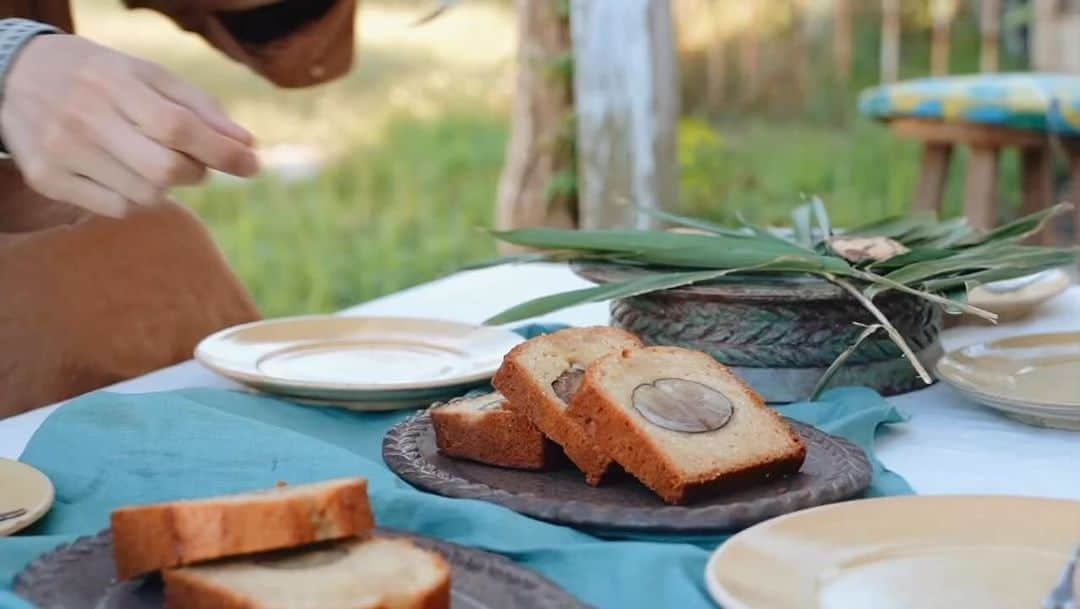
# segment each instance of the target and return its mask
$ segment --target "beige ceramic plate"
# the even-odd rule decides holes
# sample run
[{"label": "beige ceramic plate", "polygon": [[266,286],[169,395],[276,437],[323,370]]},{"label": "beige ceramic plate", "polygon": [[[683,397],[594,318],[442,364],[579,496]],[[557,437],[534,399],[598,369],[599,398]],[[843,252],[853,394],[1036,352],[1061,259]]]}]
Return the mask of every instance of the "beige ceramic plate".
[{"label": "beige ceramic plate", "polygon": [[1042,304],[1063,292],[1069,285],[1070,279],[1067,273],[1060,269],[1051,269],[1021,279],[992,283],[974,288],[968,295],[968,303],[979,308],[996,313],[999,317],[999,323],[1020,319],[1029,315]]},{"label": "beige ceramic plate", "polygon": [[937,363],[937,376],[972,399],[1027,422],[1049,426],[1080,429],[1080,332],[1063,332],[1012,337],[974,345],[949,353]]},{"label": "beige ceramic plate", "polygon": [[387,404],[416,405],[486,381],[493,375],[505,353],[523,339],[509,330],[439,320],[380,317],[313,316],[260,321],[224,330],[204,339],[196,349],[195,357],[209,368],[229,378],[262,391],[313,400],[378,404],[377,409],[385,409]]},{"label": "beige ceramic plate", "polygon": [[1005,496],[914,496],[853,501],[816,508],[772,519],[736,534],[716,551],[706,567],[706,584],[715,601],[726,609],[954,609],[960,607],[984,609],[1035,609],[1055,585],[1072,550],[1080,540],[1080,502]]},{"label": "beige ceramic plate", "polygon": [[50,480],[42,473],[36,469],[20,462],[6,459],[0,459],[0,514],[21,510],[26,510],[23,515],[15,518],[0,520],[0,536],[10,535],[31,525],[43,516],[51,507],[54,497],[54,489]]}]

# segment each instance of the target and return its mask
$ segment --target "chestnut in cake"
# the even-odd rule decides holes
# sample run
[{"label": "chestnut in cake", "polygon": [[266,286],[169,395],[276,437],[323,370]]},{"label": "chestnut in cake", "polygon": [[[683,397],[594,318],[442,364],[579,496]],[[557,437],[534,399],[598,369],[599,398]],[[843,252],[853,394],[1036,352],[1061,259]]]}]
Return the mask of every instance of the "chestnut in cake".
[{"label": "chestnut in cake", "polygon": [[456,399],[444,404],[433,406],[429,412],[435,432],[436,444],[440,453],[452,457],[465,459],[502,467],[529,470],[543,469],[556,463],[561,452],[558,446],[551,442],[523,415],[509,409],[505,398],[500,393],[489,393],[484,395]]},{"label": "chestnut in cake", "polygon": [[588,366],[581,385],[571,402],[567,413],[588,432],[596,446],[668,503],[682,504],[726,490],[798,472],[805,457],[805,447],[791,427],[734,374],[706,353],[675,347],[652,347],[626,350],[604,356]]},{"label": "chestnut in cake", "polygon": [[597,485],[612,464],[612,458],[597,446],[581,424],[567,415],[568,404],[577,390],[586,367],[595,360],[610,353],[641,347],[641,342],[632,334],[615,328],[603,326],[595,327],[569,328],[531,339],[517,346],[507,354],[493,380],[494,387],[507,398],[511,409],[526,416],[541,432],[561,447],[567,456],[585,475],[587,484]]}]

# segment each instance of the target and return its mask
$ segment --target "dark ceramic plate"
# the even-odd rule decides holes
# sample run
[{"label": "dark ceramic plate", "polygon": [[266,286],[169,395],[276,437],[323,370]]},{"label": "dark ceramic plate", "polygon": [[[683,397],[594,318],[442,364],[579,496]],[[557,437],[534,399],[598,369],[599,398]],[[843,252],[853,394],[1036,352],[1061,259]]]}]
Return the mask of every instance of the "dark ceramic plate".
[{"label": "dark ceramic plate", "polygon": [[[112,558],[111,535],[108,530],[93,536],[81,538],[69,545],[63,545],[32,562],[14,580],[14,591],[42,609],[161,609],[163,605],[163,588],[160,578],[155,576],[128,582],[117,582]],[[387,531],[382,533],[408,537],[423,547],[439,552],[451,566],[452,609],[588,609],[548,580],[498,555],[431,539]]]},{"label": "dark ceramic plate", "polygon": [[687,506],[668,506],[635,480],[624,474],[595,488],[585,484],[581,473],[571,467],[541,473],[500,468],[442,456],[436,449],[433,429],[427,412],[420,412],[391,429],[383,440],[383,457],[390,469],[412,485],[445,496],[483,500],[495,503],[532,517],[600,532],[713,533],[734,531],[775,516],[853,497],[869,485],[873,471],[864,453],[855,445],[806,425],[788,420],[807,445],[807,456],[801,471],[794,476],[778,479]]}]

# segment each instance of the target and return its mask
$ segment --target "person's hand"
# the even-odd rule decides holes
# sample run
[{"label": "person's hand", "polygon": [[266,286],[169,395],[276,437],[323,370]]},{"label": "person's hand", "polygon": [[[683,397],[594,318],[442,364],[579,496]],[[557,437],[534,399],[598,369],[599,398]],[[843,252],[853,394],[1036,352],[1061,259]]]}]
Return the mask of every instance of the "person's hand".
[{"label": "person's hand", "polygon": [[130,205],[151,205],[161,200],[169,187],[200,183],[209,167],[239,176],[251,176],[258,168],[251,134],[226,116],[208,96],[157,65],[116,52],[73,35],[44,35],[34,38],[20,52],[7,76],[0,112],[0,135],[29,186],[43,195],[113,217],[122,216]]}]

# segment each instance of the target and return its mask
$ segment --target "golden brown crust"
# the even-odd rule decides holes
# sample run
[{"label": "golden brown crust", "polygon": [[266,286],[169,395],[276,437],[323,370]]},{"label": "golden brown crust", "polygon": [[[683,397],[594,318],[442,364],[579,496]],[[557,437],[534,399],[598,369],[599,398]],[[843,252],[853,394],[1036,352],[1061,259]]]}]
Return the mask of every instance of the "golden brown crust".
[{"label": "golden brown crust", "polygon": [[450,568],[443,557],[437,553],[433,553],[437,561],[437,563],[442,575],[438,584],[427,591],[423,594],[415,605],[416,609],[449,609],[451,602],[451,573]]},{"label": "golden brown crust", "polygon": [[302,494],[284,496],[269,500],[263,495],[252,495],[251,501],[217,500],[184,501],[121,508],[114,511],[111,518],[114,554],[118,576],[125,579],[156,570],[224,557],[290,547],[318,541],[355,536],[371,529],[375,523],[367,497],[365,479],[350,479]]},{"label": "golden brown crust", "polygon": [[594,486],[599,484],[612,462],[611,458],[599,451],[581,426],[563,414],[566,407],[554,403],[544,390],[535,383],[527,368],[513,358],[510,352],[493,380],[493,384],[509,401],[510,408],[526,417],[549,438],[561,447],[569,459],[585,474],[586,482]]},{"label": "golden brown crust", "polygon": [[540,385],[523,361],[538,341],[548,340],[573,342],[586,341],[598,331],[633,344],[642,345],[637,337],[623,330],[606,326],[571,328],[532,339],[517,346],[506,355],[492,382],[496,389],[507,398],[511,409],[524,415],[551,440],[561,446],[566,455],[585,475],[586,482],[596,487],[613,464],[612,459],[598,448],[583,427],[566,415],[566,404],[553,395],[551,389]]},{"label": "golden brown crust", "polygon": [[[698,479],[687,478],[683,476],[678,465],[646,434],[641,433],[635,421],[627,415],[625,409],[614,403],[603,388],[597,373],[608,360],[627,357],[629,350],[603,357],[588,368],[578,391],[571,402],[567,414],[582,425],[601,449],[611,455],[617,463],[670,504],[683,504],[727,490],[741,488],[768,478],[795,473],[799,470],[805,457],[805,446],[795,432],[751,389],[743,381],[709,356],[710,362],[738,381],[756,407],[765,409],[786,430],[796,448],[792,453],[776,456],[763,455],[759,460],[752,461],[735,470]],[[648,347],[655,351],[683,351],[675,347]]]},{"label": "golden brown crust", "polygon": [[443,407],[434,407],[430,412],[436,438],[436,445],[441,453],[451,457],[466,459],[501,467],[539,471],[556,463],[559,451],[525,416],[504,408],[480,412],[457,411]]}]

